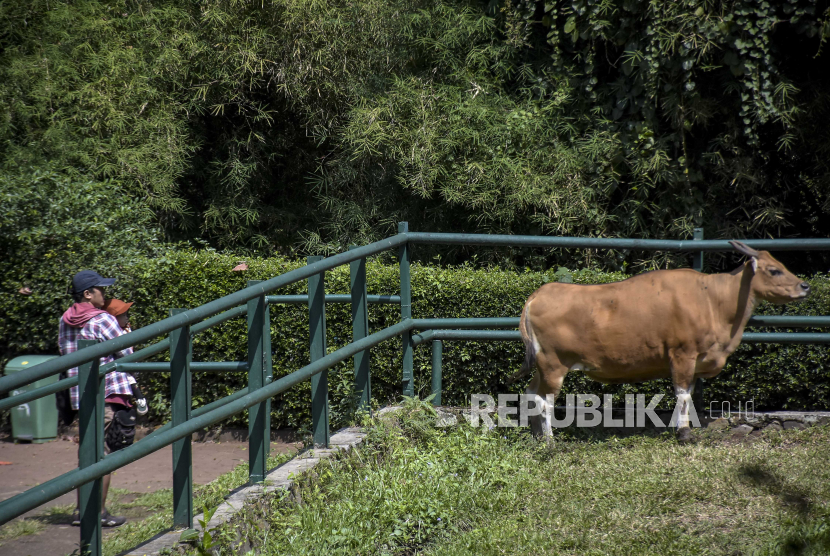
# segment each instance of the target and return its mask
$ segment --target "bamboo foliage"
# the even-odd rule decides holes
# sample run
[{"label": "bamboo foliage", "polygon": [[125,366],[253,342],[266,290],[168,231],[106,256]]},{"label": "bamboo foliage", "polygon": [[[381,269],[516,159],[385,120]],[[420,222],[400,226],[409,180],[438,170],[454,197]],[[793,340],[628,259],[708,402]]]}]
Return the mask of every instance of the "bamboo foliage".
[{"label": "bamboo foliage", "polygon": [[[116,0],[17,0],[0,4],[0,166],[10,174],[45,167],[85,179],[113,179],[154,214],[169,238],[200,238],[217,247],[326,253],[389,235],[399,220],[409,220],[412,229],[637,237],[689,237],[694,226],[706,226],[708,236],[828,235],[830,202],[827,76],[827,11],[817,0],[679,0],[456,1],[306,0]],[[500,262],[532,266],[588,260],[589,256],[501,251],[492,256]],[[663,266],[668,260],[624,253],[602,259],[605,264]],[[420,256],[459,260],[469,256],[465,251],[422,251]]]}]

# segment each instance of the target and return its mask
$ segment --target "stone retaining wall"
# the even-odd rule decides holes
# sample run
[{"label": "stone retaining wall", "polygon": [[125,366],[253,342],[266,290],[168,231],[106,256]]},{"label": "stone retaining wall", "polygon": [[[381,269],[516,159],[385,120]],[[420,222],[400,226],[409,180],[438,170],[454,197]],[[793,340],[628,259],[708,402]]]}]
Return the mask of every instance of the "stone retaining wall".
[{"label": "stone retaining wall", "polygon": [[[830,424],[830,412],[820,411],[815,412],[805,411],[745,412],[737,412],[703,411],[698,417],[702,428],[713,430],[730,430],[739,435],[748,435],[756,431],[767,430],[800,430],[812,426]],[[437,427],[455,426],[461,417],[469,423],[472,419],[470,407],[438,407]],[[606,427],[607,430],[618,430],[629,433],[639,430],[653,430],[658,428],[647,418],[645,427]],[[667,425],[672,417],[672,411],[655,410],[655,414]],[[622,410],[614,409],[611,414],[615,418],[621,419],[625,416]],[[495,423],[497,409],[485,411]],[[557,416],[564,417],[564,408],[557,408]]]}]

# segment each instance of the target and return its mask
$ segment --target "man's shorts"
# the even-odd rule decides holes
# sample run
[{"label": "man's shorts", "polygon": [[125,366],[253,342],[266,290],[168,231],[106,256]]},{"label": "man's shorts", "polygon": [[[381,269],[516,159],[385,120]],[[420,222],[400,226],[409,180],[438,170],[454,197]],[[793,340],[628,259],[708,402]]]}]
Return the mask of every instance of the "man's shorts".
[{"label": "man's shorts", "polygon": [[[119,410],[123,407],[119,404],[115,404],[105,403],[104,416],[104,439],[106,438],[107,430],[111,423],[114,417],[115,412]],[[110,454],[111,450],[107,444],[106,440],[104,440],[104,453],[106,455]]]},{"label": "man's shorts", "polygon": [[[115,412],[125,408],[120,404],[115,404],[105,403],[104,416],[104,438],[106,438],[106,434],[107,430],[111,423],[114,417]],[[104,443],[103,450],[104,454],[107,455],[111,453],[111,451],[107,444],[107,443],[104,439],[103,445]]]}]

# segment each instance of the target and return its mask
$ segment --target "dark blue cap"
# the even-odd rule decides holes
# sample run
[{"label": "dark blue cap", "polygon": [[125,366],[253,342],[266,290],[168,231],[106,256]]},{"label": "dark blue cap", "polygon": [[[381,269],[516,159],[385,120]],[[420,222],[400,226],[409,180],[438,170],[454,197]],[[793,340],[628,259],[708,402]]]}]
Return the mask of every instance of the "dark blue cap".
[{"label": "dark blue cap", "polygon": [[112,278],[105,278],[96,272],[89,270],[85,270],[74,275],[73,280],[73,291],[76,293],[81,293],[94,287],[104,287],[113,285],[116,280]]}]

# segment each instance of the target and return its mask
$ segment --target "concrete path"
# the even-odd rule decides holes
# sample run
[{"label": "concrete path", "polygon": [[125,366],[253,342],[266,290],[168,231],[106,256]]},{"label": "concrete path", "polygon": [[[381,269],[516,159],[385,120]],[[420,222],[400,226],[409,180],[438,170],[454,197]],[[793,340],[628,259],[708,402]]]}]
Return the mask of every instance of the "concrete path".
[{"label": "concrete path", "polygon": [[[0,478],[0,501],[77,467],[77,444],[71,440],[57,440],[41,444],[14,443],[10,438],[0,438]],[[113,473],[111,488],[123,489],[137,495],[172,487],[172,447],[168,446]],[[68,523],[49,523],[43,532],[7,541],[0,540],[0,553],[4,556],[47,556],[68,554],[78,548],[79,530]],[[195,484],[205,484],[231,470],[240,463],[248,460],[247,442],[222,440],[210,442],[193,442],[193,480]],[[67,506],[76,504],[76,494],[68,493],[26,514],[18,519],[42,515],[52,506]],[[288,435],[282,435],[283,441],[271,442],[271,454],[289,451],[295,451],[300,445],[289,441]]]}]

